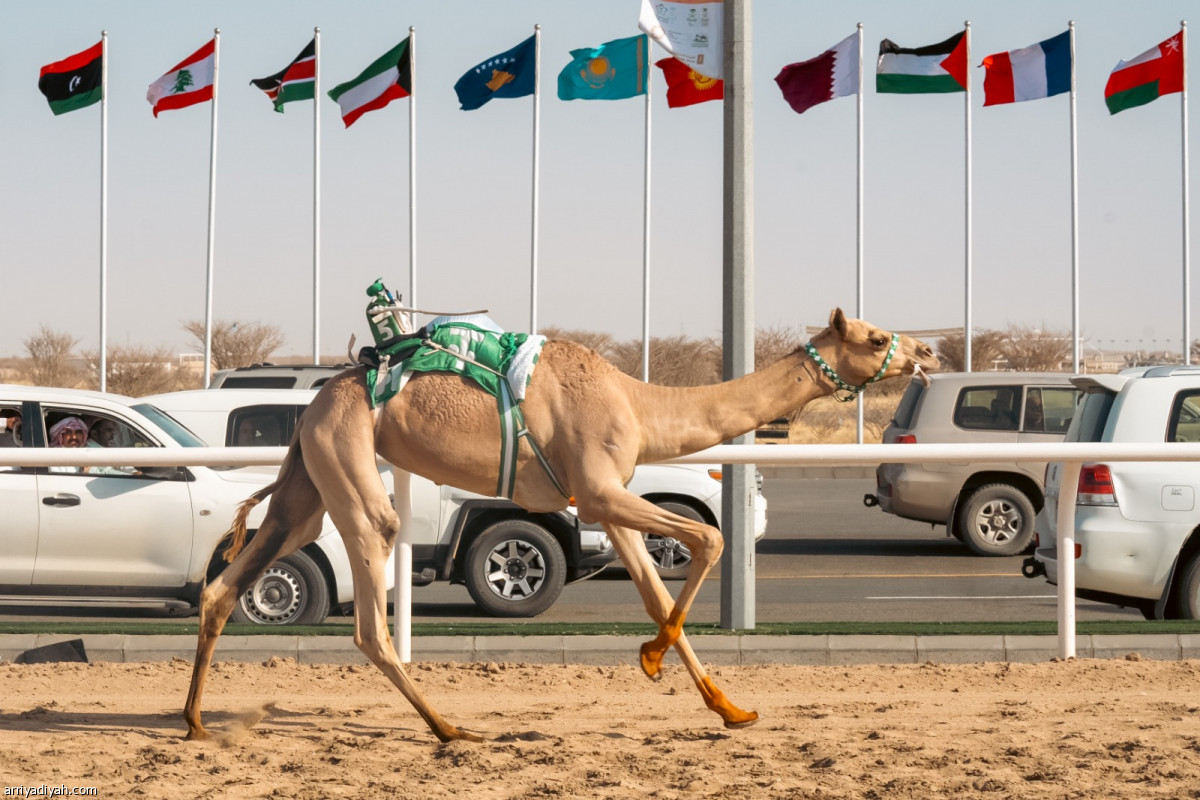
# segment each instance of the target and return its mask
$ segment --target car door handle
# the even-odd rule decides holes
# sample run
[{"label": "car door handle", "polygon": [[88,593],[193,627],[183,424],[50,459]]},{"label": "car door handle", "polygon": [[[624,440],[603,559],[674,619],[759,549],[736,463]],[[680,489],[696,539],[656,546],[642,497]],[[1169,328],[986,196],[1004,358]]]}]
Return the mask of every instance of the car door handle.
[{"label": "car door handle", "polygon": [[79,496],[73,494],[63,493],[56,494],[58,495],[44,497],[42,501],[44,505],[53,506],[75,506],[79,505],[81,501]]}]

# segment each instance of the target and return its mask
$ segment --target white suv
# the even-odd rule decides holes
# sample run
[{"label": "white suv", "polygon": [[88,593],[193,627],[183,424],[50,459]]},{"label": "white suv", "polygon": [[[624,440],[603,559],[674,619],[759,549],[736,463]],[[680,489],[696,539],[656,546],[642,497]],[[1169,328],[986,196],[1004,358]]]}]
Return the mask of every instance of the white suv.
[{"label": "white suv", "polygon": [[[1077,596],[1138,609],[1148,618],[1200,618],[1200,505],[1200,464],[1189,462],[1118,462],[1084,464],[1080,474],[1075,519]],[[1138,367],[1114,375],[1078,376],[1071,381],[1086,393],[1065,438],[1069,442],[1200,442],[1200,367]],[[1038,546],[1023,567],[1025,576],[1032,578],[1044,575],[1053,583],[1057,574],[1056,522],[1062,463],[1051,463],[1046,470],[1045,506],[1035,522]]]}]

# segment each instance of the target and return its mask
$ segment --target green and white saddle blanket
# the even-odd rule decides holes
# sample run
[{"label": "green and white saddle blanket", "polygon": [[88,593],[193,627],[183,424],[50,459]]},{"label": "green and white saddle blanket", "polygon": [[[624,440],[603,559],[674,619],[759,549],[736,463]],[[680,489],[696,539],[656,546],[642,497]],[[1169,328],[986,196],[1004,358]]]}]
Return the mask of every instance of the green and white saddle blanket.
[{"label": "green and white saddle blanket", "polygon": [[520,437],[528,437],[535,454],[555,485],[562,489],[537,445],[529,435],[520,406],[545,341],[544,336],[505,332],[488,317],[481,315],[436,317],[414,336],[402,340],[380,351],[380,367],[368,367],[367,385],[372,407],[381,406],[401,391],[415,372],[450,372],[466,376],[496,398],[501,422],[501,466],[496,495],[512,499]]}]

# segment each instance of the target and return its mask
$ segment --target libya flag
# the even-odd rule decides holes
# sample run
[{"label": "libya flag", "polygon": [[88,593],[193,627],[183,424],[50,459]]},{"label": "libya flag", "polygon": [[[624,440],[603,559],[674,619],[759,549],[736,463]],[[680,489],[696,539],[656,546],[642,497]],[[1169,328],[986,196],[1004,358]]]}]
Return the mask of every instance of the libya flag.
[{"label": "libya flag", "polygon": [[967,38],[964,30],[937,44],[916,48],[902,48],[886,38],[881,42],[877,64],[876,90],[880,93],[900,93],[905,94],[965,92],[967,84]]},{"label": "libya flag", "polygon": [[314,89],[316,70],[315,37],[288,66],[273,75],[259,79],[252,79],[251,83],[266,93],[277,112],[284,113],[283,105],[288,102],[314,99]]},{"label": "libya flag", "polygon": [[102,96],[102,72],[103,52],[102,41],[92,47],[62,60],[45,66],[41,69],[38,87],[45,96],[53,113],[58,115],[82,108],[98,102]]},{"label": "libya flag", "polygon": [[392,101],[412,94],[412,78],[411,55],[408,37],[371,64],[353,80],[340,84],[327,94],[339,104],[345,127],[349,127],[361,116],[370,111],[383,108]]},{"label": "libya flag", "polygon": [[1105,88],[1105,102],[1111,114],[1146,104],[1166,94],[1182,92],[1184,88],[1184,62],[1181,33],[1172,37],[1129,61],[1120,61],[1111,73]]}]

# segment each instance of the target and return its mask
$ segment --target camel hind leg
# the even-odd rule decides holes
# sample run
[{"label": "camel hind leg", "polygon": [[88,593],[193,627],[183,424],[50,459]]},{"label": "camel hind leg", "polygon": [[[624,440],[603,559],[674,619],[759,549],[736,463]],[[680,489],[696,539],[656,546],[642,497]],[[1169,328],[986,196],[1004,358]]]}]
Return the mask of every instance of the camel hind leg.
[{"label": "camel hind leg", "polygon": [[201,740],[209,737],[201,721],[201,699],[217,641],[238,599],[270,564],[316,539],[320,532],[323,509],[320,498],[297,453],[290,453],[277,482],[259,494],[274,494],[274,499],[258,531],[227,567],[202,591],[199,610],[199,630],[196,656],[184,714],[188,729],[187,739]]}]

